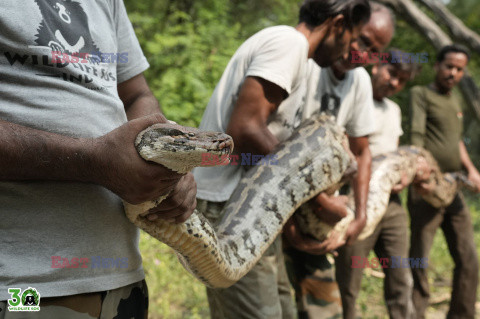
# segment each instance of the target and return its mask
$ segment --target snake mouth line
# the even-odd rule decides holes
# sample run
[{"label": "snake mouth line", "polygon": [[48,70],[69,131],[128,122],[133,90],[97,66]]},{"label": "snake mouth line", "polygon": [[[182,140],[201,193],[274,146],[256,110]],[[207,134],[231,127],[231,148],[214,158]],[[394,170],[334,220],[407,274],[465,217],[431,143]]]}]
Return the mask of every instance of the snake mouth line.
[{"label": "snake mouth line", "polygon": [[227,141],[221,142],[220,144],[216,145],[215,144],[215,148],[211,148],[207,149],[207,152],[210,153],[220,155],[228,155],[232,153],[233,149],[233,141],[229,140]]},{"label": "snake mouth line", "polygon": [[205,149],[205,153],[208,153],[218,155],[227,155],[231,154],[232,150],[230,148],[226,147],[227,148],[217,149]]}]

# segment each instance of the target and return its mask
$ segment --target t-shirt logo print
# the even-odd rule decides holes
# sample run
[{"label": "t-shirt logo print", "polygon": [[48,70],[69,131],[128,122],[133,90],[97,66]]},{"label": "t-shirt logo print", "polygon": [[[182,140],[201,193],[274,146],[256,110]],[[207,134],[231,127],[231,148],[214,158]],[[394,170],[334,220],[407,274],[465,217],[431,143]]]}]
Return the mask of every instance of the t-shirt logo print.
[{"label": "t-shirt logo print", "polygon": [[24,305],[32,306],[36,306],[38,304],[35,301],[34,297],[33,295],[30,295],[26,296],[26,297]]},{"label": "t-shirt logo print", "polygon": [[38,29],[35,42],[37,45],[50,47],[54,51],[58,51],[71,54],[98,52],[100,51],[94,42],[91,36],[87,16],[80,4],[71,0],[35,0],[40,9],[43,19]]},{"label": "t-shirt logo print", "polygon": [[320,112],[324,112],[329,115],[331,115],[335,117],[337,117],[340,105],[340,98],[337,96],[326,93],[322,96],[321,101],[321,107]]}]

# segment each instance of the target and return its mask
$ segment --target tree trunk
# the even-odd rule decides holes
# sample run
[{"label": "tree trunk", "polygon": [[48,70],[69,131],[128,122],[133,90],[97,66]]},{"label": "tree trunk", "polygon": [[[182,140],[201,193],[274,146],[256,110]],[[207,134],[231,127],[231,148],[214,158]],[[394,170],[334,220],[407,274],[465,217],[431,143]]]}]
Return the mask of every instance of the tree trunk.
[{"label": "tree trunk", "polygon": [[480,36],[476,33],[468,28],[463,22],[454,15],[445,7],[441,1],[437,0],[418,0],[430,9],[447,27],[452,35],[453,39],[457,42],[461,42],[469,47],[474,51],[480,55]]},{"label": "tree trunk", "polygon": [[[406,21],[421,34],[438,50],[444,46],[452,43],[452,41],[448,35],[432,20],[423,12],[410,0],[379,0],[377,1],[391,7],[398,15]],[[466,71],[464,76],[459,85],[462,94],[467,104],[475,115],[478,121],[480,121],[480,90],[474,81]]]}]

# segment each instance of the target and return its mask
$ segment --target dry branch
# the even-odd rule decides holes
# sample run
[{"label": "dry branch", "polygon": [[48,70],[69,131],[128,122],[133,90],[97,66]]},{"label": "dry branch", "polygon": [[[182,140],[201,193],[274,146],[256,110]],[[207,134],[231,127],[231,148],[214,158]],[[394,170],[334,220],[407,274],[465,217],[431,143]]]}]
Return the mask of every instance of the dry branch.
[{"label": "dry branch", "polygon": [[447,27],[452,35],[452,38],[457,42],[461,42],[470,47],[474,51],[480,55],[480,35],[479,35],[470,29],[458,18],[449,11],[441,1],[435,0],[418,0],[423,4],[429,8]]},{"label": "dry branch", "polygon": [[[421,34],[438,50],[444,46],[452,43],[451,38],[431,19],[423,12],[410,0],[379,0],[377,1],[391,7],[400,17],[406,21]],[[468,72],[465,72],[465,74],[459,85],[461,91],[467,104],[475,115],[478,121],[480,121],[480,90]]]}]

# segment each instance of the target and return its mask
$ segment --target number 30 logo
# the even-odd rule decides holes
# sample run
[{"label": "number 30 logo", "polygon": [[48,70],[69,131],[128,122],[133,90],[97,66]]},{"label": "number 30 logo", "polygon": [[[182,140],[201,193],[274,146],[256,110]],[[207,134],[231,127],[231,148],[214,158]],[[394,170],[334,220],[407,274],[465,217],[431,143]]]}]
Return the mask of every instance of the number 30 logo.
[{"label": "number 30 logo", "polygon": [[10,299],[8,299],[8,304],[11,306],[17,306],[20,304],[21,300],[21,295],[20,297],[21,289],[19,288],[9,288],[8,291],[12,296],[12,298]]},{"label": "number 30 logo", "polygon": [[11,298],[7,300],[9,305],[8,309],[11,311],[40,311],[39,303],[40,305],[40,293],[34,288],[30,287],[22,292],[20,288],[9,288],[7,293],[11,294]]}]

